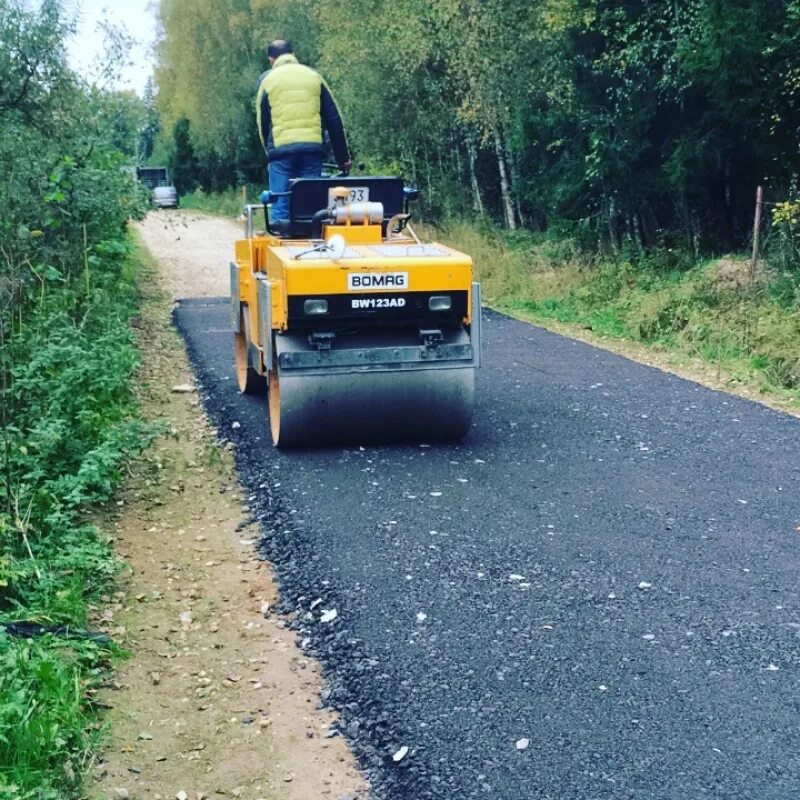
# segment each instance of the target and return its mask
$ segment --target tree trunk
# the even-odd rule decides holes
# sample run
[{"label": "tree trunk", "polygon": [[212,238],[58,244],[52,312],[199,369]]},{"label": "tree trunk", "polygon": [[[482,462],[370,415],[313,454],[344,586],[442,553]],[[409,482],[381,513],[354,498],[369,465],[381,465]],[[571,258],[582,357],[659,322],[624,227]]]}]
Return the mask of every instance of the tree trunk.
[{"label": "tree trunk", "polygon": [[526,220],[523,214],[519,196],[515,191],[515,203],[516,213],[521,227],[526,227]]},{"label": "tree trunk", "polygon": [[619,249],[619,243],[617,238],[616,223],[616,205],[613,196],[608,199],[606,205],[607,221],[609,240],[613,253],[618,253]]},{"label": "tree trunk", "polygon": [[637,245],[640,250],[644,250],[644,244],[640,220],[640,216],[638,211],[634,211],[632,215],[632,219],[633,231]]},{"label": "tree trunk", "polygon": [[434,187],[435,183],[432,179],[432,169],[429,152],[427,146],[423,146],[423,152],[425,165],[426,195],[428,199],[428,205],[431,207],[434,201],[435,191]]},{"label": "tree trunk", "polygon": [[630,243],[633,239],[633,228],[630,213],[624,215],[625,239],[626,244]]},{"label": "tree trunk", "polygon": [[472,197],[473,209],[480,215],[484,215],[484,207],[476,174],[475,165],[477,155],[475,145],[472,139],[468,137],[467,141],[469,168],[472,191]]},{"label": "tree trunk", "polygon": [[502,201],[507,228],[510,230],[516,230],[517,226],[507,167],[501,135],[499,129],[495,127],[493,132],[498,169],[500,177],[500,185]]},{"label": "tree trunk", "polygon": [[507,162],[510,166],[511,188],[514,199],[515,207],[518,220],[521,227],[526,227],[526,221],[522,209],[520,198],[521,181],[516,159],[506,141],[506,146],[505,150]]},{"label": "tree trunk", "polygon": [[641,223],[643,239],[646,246],[650,246],[657,243],[657,233],[659,226],[658,220],[652,207],[649,203],[646,203],[641,212]]},{"label": "tree trunk", "polygon": [[732,200],[731,173],[731,163],[729,159],[725,157],[723,170],[725,221],[724,246],[726,250],[732,250],[735,245],[735,236],[736,228]]}]

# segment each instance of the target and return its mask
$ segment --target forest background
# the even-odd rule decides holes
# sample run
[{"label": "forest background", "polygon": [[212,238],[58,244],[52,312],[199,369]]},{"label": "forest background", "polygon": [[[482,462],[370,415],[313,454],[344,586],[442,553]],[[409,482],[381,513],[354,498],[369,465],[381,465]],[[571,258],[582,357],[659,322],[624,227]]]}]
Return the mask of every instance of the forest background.
[{"label": "forest background", "polygon": [[164,126],[180,145],[182,129],[188,129],[193,164],[176,163],[183,188],[219,189],[264,179],[264,159],[252,120],[256,79],[266,67],[264,44],[279,35],[291,38],[302,61],[318,67],[331,84],[345,117],[356,157],[367,164],[398,169],[423,189],[430,210],[439,213],[485,212],[509,229],[571,223],[614,247],[627,237],[642,245],[683,244],[696,254],[743,245],[751,233],[755,186],[763,181],[774,199],[790,196],[800,163],[800,3],[795,0],[615,0],[448,0],[338,3],[325,0],[191,0],[192,14],[183,0],[161,0],[163,30],[157,71],[158,107]]},{"label": "forest background", "polygon": [[[253,102],[258,77],[266,67],[265,44],[277,36],[292,40],[299,58],[323,72],[342,110],[355,158],[368,172],[400,173],[423,191],[418,216],[437,225],[441,236],[474,254],[487,295],[494,305],[539,319],[575,323],[604,335],[637,339],[726,366],[736,380],[754,380],[765,390],[800,387],[800,364],[797,357],[800,251],[800,0],[405,0],[401,2],[310,0],[190,0],[161,0],[156,86],[149,99],[162,134],[152,140],[154,161],[170,160],[179,190],[195,192],[194,202],[219,207],[207,194],[265,182],[265,160],[254,125]],[[747,266],[741,256],[751,245],[756,189],[765,186],[765,260]],[[241,193],[230,192],[232,209]]]}]

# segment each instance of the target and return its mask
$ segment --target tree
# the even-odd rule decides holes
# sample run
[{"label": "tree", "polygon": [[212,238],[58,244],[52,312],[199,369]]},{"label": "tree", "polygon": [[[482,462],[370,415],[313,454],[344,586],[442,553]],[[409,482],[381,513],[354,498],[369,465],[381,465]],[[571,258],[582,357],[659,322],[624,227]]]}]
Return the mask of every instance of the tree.
[{"label": "tree", "polygon": [[254,77],[264,68],[262,48],[273,37],[295,38],[301,58],[322,70],[340,104],[356,157],[376,169],[401,172],[422,187],[428,214],[486,213],[508,228],[563,223],[592,233],[598,245],[650,247],[681,242],[694,253],[718,251],[741,245],[748,236],[754,183],[768,180],[780,197],[787,196],[800,170],[800,0],[408,0],[400,6],[388,0],[315,0],[195,0],[192,16],[181,13],[179,0],[162,0],[158,106],[171,131],[179,118],[187,118],[200,181],[211,188],[262,175],[263,163],[253,120]]},{"label": "tree", "polygon": [[170,160],[170,168],[174,184],[179,193],[184,193],[190,191],[195,188],[198,178],[198,165],[195,156],[190,134],[191,122],[184,118],[177,121],[173,128],[173,149]]}]

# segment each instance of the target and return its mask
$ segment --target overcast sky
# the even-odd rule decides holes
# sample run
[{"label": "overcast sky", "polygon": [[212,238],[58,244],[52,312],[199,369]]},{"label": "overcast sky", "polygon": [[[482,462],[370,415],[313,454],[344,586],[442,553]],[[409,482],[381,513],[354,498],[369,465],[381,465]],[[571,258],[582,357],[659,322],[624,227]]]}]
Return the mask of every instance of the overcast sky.
[{"label": "overcast sky", "polygon": [[128,55],[132,65],[125,67],[123,79],[116,88],[131,88],[141,95],[148,77],[152,74],[154,57],[152,50],[155,37],[155,0],[67,0],[65,7],[68,13],[77,15],[79,23],[77,33],[68,49],[70,64],[80,73],[90,79],[95,75],[94,68],[103,51],[104,34],[97,27],[99,22],[108,22],[116,27],[124,29],[137,42]]}]

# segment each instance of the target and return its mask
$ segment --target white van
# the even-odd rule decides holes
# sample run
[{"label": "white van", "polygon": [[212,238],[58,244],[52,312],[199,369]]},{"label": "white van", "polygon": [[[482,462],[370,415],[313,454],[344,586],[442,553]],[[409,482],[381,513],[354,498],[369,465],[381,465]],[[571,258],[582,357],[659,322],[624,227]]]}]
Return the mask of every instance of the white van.
[{"label": "white van", "polygon": [[159,208],[179,208],[179,199],[177,191],[174,186],[161,186],[153,189],[153,204]]}]

